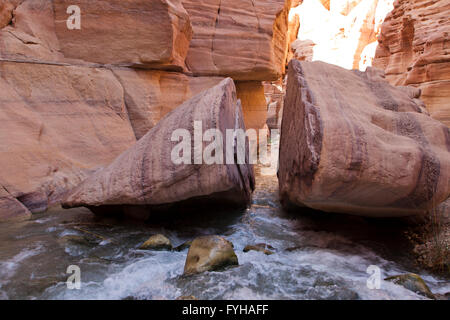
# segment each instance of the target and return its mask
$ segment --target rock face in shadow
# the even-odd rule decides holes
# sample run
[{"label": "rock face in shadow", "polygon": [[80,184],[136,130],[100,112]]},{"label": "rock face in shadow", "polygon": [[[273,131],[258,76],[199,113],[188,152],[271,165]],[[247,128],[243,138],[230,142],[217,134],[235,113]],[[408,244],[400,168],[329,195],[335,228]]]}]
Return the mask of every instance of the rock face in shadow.
[{"label": "rock face in shadow", "polygon": [[279,183],[281,199],[284,205],[305,206],[324,211],[346,213],[365,216],[383,216],[388,217],[421,214],[448,198],[450,191],[450,132],[448,127],[428,116],[418,99],[419,91],[412,88],[396,88],[388,84],[377,70],[370,68],[365,73],[347,70],[320,62],[301,62],[292,60],[289,66],[287,93],[284,106],[280,151]]},{"label": "rock face in shadow", "polygon": [[443,122],[450,127],[450,53],[449,49],[450,37],[450,25],[449,20],[450,2],[446,0],[425,1],[421,0],[412,0],[408,1],[395,1],[394,9],[387,17],[382,26],[377,49],[373,65],[385,70],[387,80],[394,85],[412,85],[422,89],[422,99],[426,105],[432,117]]},{"label": "rock face in shadow", "polygon": [[[131,148],[118,157],[112,164],[92,175],[68,194],[63,204],[65,208],[84,206],[94,209],[106,206],[125,206],[130,205],[151,206],[164,205],[207,196],[212,199],[219,194],[216,201],[239,206],[246,206],[250,200],[254,185],[253,167],[249,165],[223,164],[205,164],[204,159],[198,159],[197,149],[188,149],[192,154],[186,158],[189,163],[176,164],[172,159],[172,154],[175,147],[180,144],[179,136],[175,135],[175,141],[171,141],[175,130],[185,129],[189,143],[194,136],[194,121],[202,122],[202,133],[210,129],[219,129],[223,134],[222,140],[223,148],[223,162],[228,145],[233,155],[238,151],[226,141],[225,133],[227,129],[245,128],[242,117],[242,109],[236,98],[235,86],[231,78],[227,78],[218,85],[195,96],[170,113]],[[207,152],[206,148],[210,143],[203,142],[203,151]],[[195,163],[203,164],[190,163],[193,158]],[[185,150],[178,154],[184,154]]]},{"label": "rock face in shadow", "polygon": [[182,0],[184,6],[189,14],[193,29],[193,36],[188,53],[186,63],[190,71],[197,75],[220,76],[229,76],[236,80],[242,81],[267,80],[278,80],[284,72],[288,43],[287,35],[288,27],[288,15],[292,0]]},{"label": "rock face in shadow", "polygon": [[9,194],[4,188],[0,186],[0,222],[6,222],[26,220],[31,217],[31,212],[21,203],[16,199]]},{"label": "rock face in shadow", "polygon": [[[57,0],[53,1],[55,17],[55,28],[62,52],[66,58],[72,58],[92,62],[128,66],[136,66],[176,70],[184,69],[184,63],[192,33],[189,17],[180,0],[140,0],[126,1],[120,0],[96,1],[84,0],[75,2],[68,0]],[[81,10],[81,28],[77,30],[72,30],[67,27],[67,8],[75,3]]]}]

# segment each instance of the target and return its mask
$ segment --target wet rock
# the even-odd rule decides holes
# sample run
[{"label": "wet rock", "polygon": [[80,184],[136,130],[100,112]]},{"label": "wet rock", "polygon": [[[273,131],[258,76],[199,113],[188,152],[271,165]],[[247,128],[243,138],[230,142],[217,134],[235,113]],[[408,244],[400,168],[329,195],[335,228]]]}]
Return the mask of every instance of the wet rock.
[{"label": "wet rock", "polygon": [[189,296],[181,296],[176,299],[177,300],[198,300],[195,296],[191,295]]},{"label": "wet rock", "polygon": [[131,1],[111,0],[104,2],[85,0],[76,1],[81,9],[81,28],[75,31],[68,28],[66,22],[68,17],[67,8],[74,3],[69,0],[55,0],[54,5],[55,30],[60,45],[60,49],[66,58],[73,58],[91,62],[124,66],[138,66],[159,69],[182,70],[192,35],[192,29],[189,17],[180,0],[135,0]]},{"label": "wet rock", "polygon": [[184,250],[190,248],[190,247],[192,244],[193,240],[189,240],[191,241],[187,241],[180,245],[174,248],[175,251],[179,252]]},{"label": "wet rock", "polygon": [[431,299],[435,299],[436,298],[429,288],[425,282],[419,275],[412,273],[408,274],[398,275],[387,278],[384,280],[389,281],[402,286],[409,290],[410,290],[420,295],[425,296]]},{"label": "wet rock", "polygon": [[443,294],[436,294],[434,295],[437,301],[438,300],[450,300],[450,292]]},{"label": "wet rock", "polygon": [[63,246],[72,245],[74,245],[89,246],[89,247],[97,245],[100,242],[95,239],[90,238],[85,236],[75,235],[67,235],[58,239],[58,243]]},{"label": "wet rock", "polygon": [[291,1],[279,0],[260,0],[256,1],[248,0],[181,0],[191,19],[193,31],[193,36],[187,56],[186,63],[190,71],[197,75],[212,75],[229,76],[236,80],[242,81],[255,80],[278,80],[284,72],[288,46],[288,17]]},{"label": "wet rock", "polygon": [[172,244],[170,240],[168,238],[161,234],[157,234],[152,236],[145,242],[139,247],[139,249],[144,250],[172,250]]},{"label": "wet rock", "polygon": [[284,106],[280,147],[279,178],[280,199],[286,209],[291,206],[306,207],[327,212],[334,212],[373,217],[395,217],[425,214],[435,205],[447,199],[450,192],[450,151],[448,147],[450,128],[426,115],[419,100],[411,98],[408,90],[391,86],[384,78],[382,71],[370,68],[365,72],[348,70],[321,62],[302,62],[293,59],[289,65],[287,92]]},{"label": "wet rock", "polygon": [[251,245],[247,245],[243,250],[243,252],[256,251],[261,252],[267,255],[272,255],[274,252],[270,250],[274,250],[275,248],[267,244],[263,243],[258,243],[260,244]]},{"label": "wet rock", "polygon": [[0,184],[0,223],[4,222],[21,221],[30,219],[32,215],[30,211],[20,202],[16,198],[12,197]]},{"label": "wet rock", "polygon": [[219,236],[205,236],[194,239],[188,253],[183,274],[187,275],[199,273],[207,271],[214,271],[222,269],[228,266],[238,265],[238,259],[235,253],[231,242]]},{"label": "wet rock", "polygon": [[446,0],[439,0],[423,2],[419,0],[410,0],[408,1],[395,1],[393,10],[387,16],[382,25],[373,65],[386,71],[386,78],[394,85],[412,85],[422,90],[422,99],[426,105],[432,117],[450,126],[450,80],[449,76],[450,64],[450,55],[448,51],[448,43],[450,39],[448,16],[450,9],[450,2]]},{"label": "wet rock", "polygon": [[[223,133],[223,150],[214,155],[222,158],[225,163],[234,154],[236,159],[238,150],[226,136],[226,130],[244,128],[242,109],[236,97],[236,92],[233,79],[227,78],[214,87],[199,94],[184,103],[164,118],[132,147],[121,155],[109,166],[96,172],[69,193],[63,203],[63,207],[67,208],[85,206],[92,210],[113,207],[119,212],[123,207],[136,205],[147,206],[151,210],[157,207],[179,203],[183,201],[213,205],[221,204],[225,206],[244,207],[249,204],[254,187],[253,166],[248,164],[223,164],[219,163],[207,164],[200,158],[202,164],[194,164],[191,157],[178,158],[173,150],[179,150],[177,156],[182,156],[188,151],[180,149],[180,140],[173,141],[173,135],[175,130],[190,134],[187,146],[193,157],[197,153],[190,142],[194,134],[194,122],[202,123],[202,130],[217,129]],[[241,153],[245,156],[248,144],[244,145]],[[232,152],[227,155],[227,148]]]}]

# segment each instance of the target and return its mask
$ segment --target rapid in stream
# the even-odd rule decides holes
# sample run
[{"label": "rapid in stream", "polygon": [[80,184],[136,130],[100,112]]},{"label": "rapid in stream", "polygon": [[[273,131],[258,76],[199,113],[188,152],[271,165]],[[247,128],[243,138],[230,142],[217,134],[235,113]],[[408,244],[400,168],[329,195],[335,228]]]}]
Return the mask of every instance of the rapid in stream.
[{"label": "rapid in stream", "polygon": [[[200,299],[426,299],[400,286],[383,280],[380,289],[369,289],[367,268],[372,265],[380,267],[382,279],[388,276],[411,272],[419,273],[434,293],[446,293],[450,291],[449,279],[439,278],[415,267],[400,223],[395,220],[369,220],[361,218],[302,211],[288,214],[281,209],[278,199],[278,183],[275,175],[265,176],[258,171],[252,207],[244,211],[224,212],[214,208],[197,216],[178,216],[150,224],[137,223],[96,217],[86,209],[56,210],[36,215],[28,222],[0,224],[0,299],[175,299],[180,296],[192,295]],[[188,277],[182,276],[188,248],[180,252],[138,250],[139,245],[157,232],[166,235],[175,246],[201,235],[218,234],[233,242],[240,265],[220,272],[209,272]],[[66,272],[69,265],[79,266],[81,273],[81,290],[69,290],[65,282],[69,276]],[[256,251],[242,252],[245,245],[267,243],[275,248],[273,255],[267,255]]]}]

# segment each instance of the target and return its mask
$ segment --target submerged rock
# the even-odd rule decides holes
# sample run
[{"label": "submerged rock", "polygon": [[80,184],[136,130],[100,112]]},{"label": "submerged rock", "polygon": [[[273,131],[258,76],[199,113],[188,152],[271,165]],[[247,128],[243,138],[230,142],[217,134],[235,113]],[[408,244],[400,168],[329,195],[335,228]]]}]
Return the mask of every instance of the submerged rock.
[{"label": "submerged rock", "polygon": [[450,129],[427,115],[420,100],[411,98],[418,93],[392,86],[386,82],[381,71],[370,68],[365,72],[351,71],[321,62],[303,62],[292,60],[289,65],[287,92],[284,106],[280,147],[279,179],[280,199],[285,207],[304,206],[318,210],[376,217],[388,217],[424,214],[436,204],[448,198],[450,191]]},{"label": "submerged rock", "polygon": [[274,250],[274,247],[271,246],[264,243],[260,243],[260,244],[251,245],[247,245],[243,250],[243,252],[256,251],[261,252],[267,255],[272,255],[274,252],[270,250]]},{"label": "submerged rock", "polygon": [[419,275],[412,273],[406,274],[389,277],[384,280],[406,287],[405,288],[423,296],[425,296],[431,299],[435,299],[435,297],[423,279]]},{"label": "submerged rock", "polygon": [[380,30],[375,57],[373,61],[374,66],[385,70],[387,80],[394,85],[413,85],[423,90],[422,99],[425,103],[432,117],[450,126],[450,79],[449,75],[450,61],[450,55],[448,49],[448,44],[450,40],[450,26],[448,20],[450,9],[450,1],[446,0],[423,1],[419,0],[409,0],[407,1],[394,1],[394,8],[387,16]]},{"label": "submerged rock", "polygon": [[184,269],[184,274],[186,275],[199,273],[207,271],[214,271],[222,269],[228,266],[238,265],[238,259],[235,253],[231,242],[219,236],[204,236],[194,239],[188,253]]},{"label": "submerged rock", "polygon": [[184,250],[190,248],[190,247],[192,244],[193,240],[189,240],[191,241],[187,241],[180,245],[174,248],[174,250],[179,252]]},{"label": "submerged rock", "polygon": [[[238,151],[233,140],[226,139],[227,129],[245,129],[242,117],[242,109],[237,99],[233,79],[227,78],[214,87],[195,96],[170,113],[164,118],[131,148],[118,157],[111,165],[96,172],[69,193],[63,202],[65,208],[85,206],[95,211],[123,211],[123,207],[139,205],[147,207],[151,210],[188,200],[190,205],[199,203],[213,205],[218,204],[237,207],[246,207],[250,201],[254,186],[253,166],[248,164],[237,164],[226,161],[231,155],[236,159]],[[191,145],[191,138],[197,135],[194,131],[195,123],[201,124],[202,133],[210,129],[216,129],[223,133],[222,142],[223,150],[216,154],[217,158],[222,157],[223,162],[218,161],[212,164],[206,164],[204,159],[197,159],[197,148]],[[187,147],[180,149],[180,140],[173,141],[175,130],[189,136],[182,142],[188,142]],[[248,144],[245,144],[243,152],[244,156],[248,156]],[[197,160],[193,164],[191,155]],[[227,155],[227,149],[231,149],[231,153]],[[181,139],[177,134],[176,139]]]},{"label": "submerged rock", "polygon": [[195,296],[191,295],[189,296],[181,296],[176,299],[177,300],[198,300]]},{"label": "submerged rock", "polygon": [[53,10],[55,18],[55,32],[59,42],[60,50],[66,58],[73,58],[91,62],[124,66],[138,66],[157,69],[182,70],[192,35],[192,29],[189,17],[180,0],[135,0],[131,1],[111,0],[104,2],[81,0],[76,2],[81,8],[81,28],[75,32],[67,27],[67,8],[74,3],[69,0],[58,0],[53,2]]},{"label": "submerged rock", "polygon": [[139,249],[144,250],[172,250],[172,244],[170,240],[168,238],[161,234],[157,234],[152,236],[145,242],[139,247]]}]

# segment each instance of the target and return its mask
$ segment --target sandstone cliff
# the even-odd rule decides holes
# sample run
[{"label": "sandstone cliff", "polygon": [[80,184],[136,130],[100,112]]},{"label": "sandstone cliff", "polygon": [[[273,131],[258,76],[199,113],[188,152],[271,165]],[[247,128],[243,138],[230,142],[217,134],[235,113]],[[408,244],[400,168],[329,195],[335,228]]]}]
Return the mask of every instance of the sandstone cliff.
[{"label": "sandstone cliff", "polygon": [[293,59],[289,66],[288,80],[281,133],[279,175],[280,197],[285,206],[293,204],[330,212],[339,212],[365,216],[386,217],[423,214],[450,196],[450,129],[438,121],[425,114],[423,104],[415,98],[419,95],[419,90],[391,86],[380,73],[372,68],[365,72],[347,70],[321,62],[300,62]]},{"label": "sandstone cliff", "polygon": [[374,66],[384,69],[386,73],[386,77],[393,85],[412,85],[422,89],[421,96],[432,116],[450,126],[450,24],[449,20],[450,4],[448,0],[412,0],[408,1],[396,1],[394,10],[387,16],[382,28],[374,62]]}]

